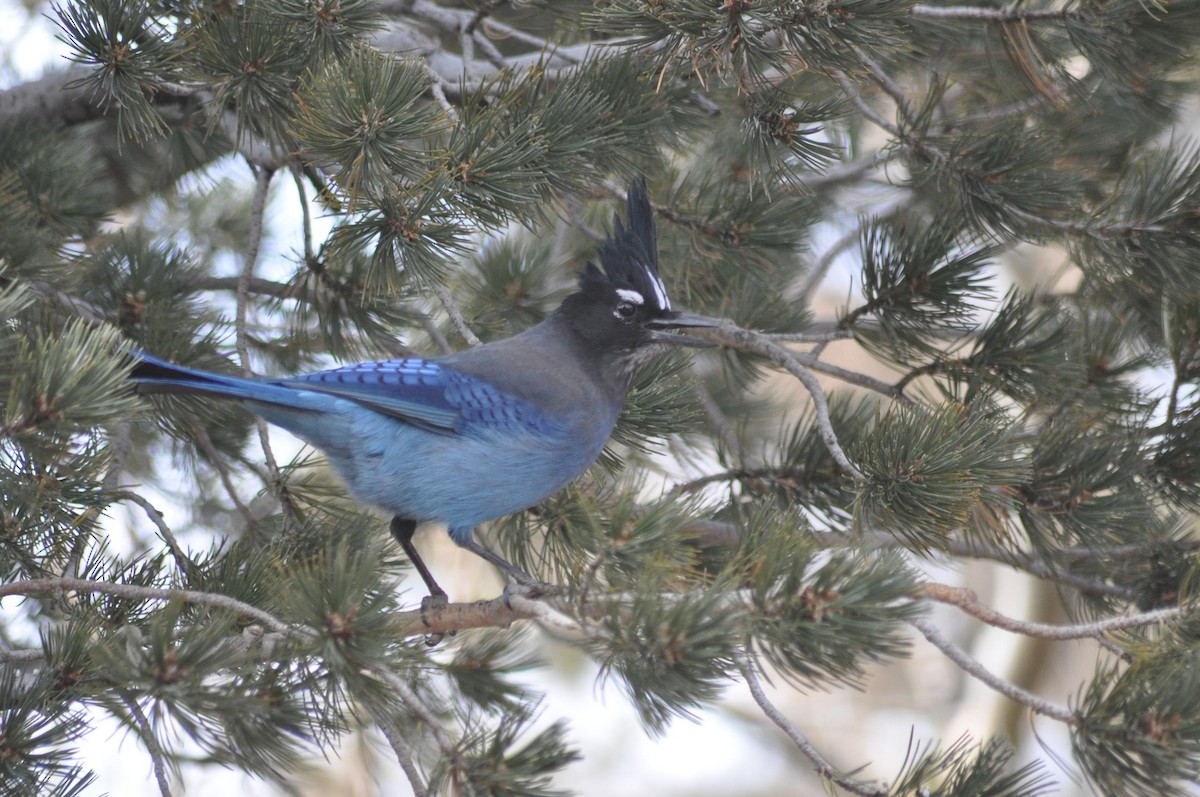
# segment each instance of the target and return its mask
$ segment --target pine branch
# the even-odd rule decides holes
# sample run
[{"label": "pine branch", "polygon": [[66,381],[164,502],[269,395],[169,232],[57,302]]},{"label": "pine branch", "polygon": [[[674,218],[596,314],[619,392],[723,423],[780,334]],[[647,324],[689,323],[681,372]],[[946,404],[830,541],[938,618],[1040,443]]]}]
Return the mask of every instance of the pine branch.
[{"label": "pine branch", "polygon": [[40,649],[24,649],[0,648],[0,661],[4,661],[16,665],[28,665],[37,664],[45,660],[45,652]]},{"label": "pine branch", "polygon": [[743,654],[737,654],[734,659],[753,698],[766,715],[814,765],[817,773],[823,780],[829,781],[852,793],[866,797],[885,797],[889,792],[885,789],[878,789],[850,779],[838,772],[786,716],[772,703],[766,695],[756,671],[760,665],[756,662],[752,664]]},{"label": "pine branch", "polygon": [[469,603],[456,603],[434,604],[417,610],[393,614],[390,619],[394,634],[398,636],[437,635],[477,628],[506,628],[518,620],[536,620],[560,632],[573,635],[581,633],[583,627],[545,601],[532,598],[516,587],[510,587],[504,595],[493,599],[480,600]]},{"label": "pine branch", "polygon": [[484,0],[480,5],[468,23],[464,28],[464,32],[468,34],[474,33],[477,27],[487,19],[495,10],[506,2],[506,0]]},{"label": "pine branch", "polygon": [[720,436],[721,442],[735,459],[741,459],[741,443],[729,419],[701,381],[697,379],[693,389],[710,423],[717,431]]},{"label": "pine branch", "polygon": [[[102,97],[84,87],[80,82],[92,72],[85,66],[72,66],[65,70],[50,73],[41,78],[0,91],[0,126],[19,124],[49,130],[75,126],[107,116],[112,110]],[[172,104],[177,100],[164,93],[157,101]]]},{"label": "pine branch", "polygon": [[817,415],[817,420],[823,442],[839,465],[856,480],[863,480],[863,475],[848,459],[839,442],[830,422],[828,405],[822,388],[798,357],[775,343],[739,326],[729,320],[719,320],[716,331],[706,330],[701,334],[731,347],[759,354],[766,357],[782,367],[794,376],[805,386],[813,400]]},{"label": "pine branch", "polygon": [[970,676],[1021,705],[1025,706],[1035,712],[1054,719],[1069,725],[1079,725],[1082,718],[1071,710],[1052,703],[994,674],[943,635],[936,625],[924,618],[916,618],[907,621],[915,628],[930,642]]},{"label": "pine branch", "polygon": [[939,602],[955,606],[989,625],[1026,636],[1054,640],[1066,640],[1099,637],[1110,632],[1149,625],[1161,624],[1191,613],[1183,607],[1173,607],[1137,614],[1112,617],[1090,623],[1064,626],[1025,621],[1006,616],[981,603],[973,590],[931,582],[924,585],[921,592],[923,596]]},{"label": "pine branch", "polygon": [[[546,600],[527,597],[517,588],[511,588],[507,593],[496,598],[464,603],[435,604],[419,609],[388,614],[388,628],[396,638],[442,635],[486,628],[506,629],[522,619],[535,621],[571,638],[587,633],[585,627],[551,605]],[[231,611],[254,618],[272,631],[273,638],[260,638],[254,646],[270,656],[276,642],[289,638],[306,639],[316,634],[316,630],[288,624],[257,608],[228,596],[194,590],[166,589],[64,577],[55,579],[35,579],[0,585],[0,595],[50,596],[67,591],[91,592],[142,601],[175,601]],[[0,659],[17,664],[35,664],[44,660],[45,654],[41,649],[0,649]],[[599,616],[599,608],[592,608],[594,615]],[[390,682],[391,675],[379,676]]]},{"label": "pine branch", "polygon": [[[966,180],[979,179],[979,175],[968,173],[948,152],[911,132],[922,128],[905,93],[878,63],[860,50],[856,54],[873,79],[896,104],[904,123],[900,125],[890,122],[868,104],[847,76],[837,71],[830,73],[849,100],[867,118],[901,142],[912,152],[936,161]],[[994,200],[1010,215],[1035,227],[1081,239],[1094,236],[1104,239],[1125,237],[1133,233],[1168,233],[1173,231],[1168,226],[1132,220],[1105,223],[1051,218],[1035,213],[1002,200]]]},{"label": "pine branch", "polygon": [[135,720],[135,725],[151,759],[160,794],[164,797],[172,797],[164,752],[146,715],[132,694],[126,693],[121,698]]},{"label": "pine branch", "polygon": [[[380,3],[380,10],[386,14],[403,13],[425,21],[432,22],[445,32],[456,34],[462,32],[473,33],[483,16],[477,20],[477,15],[486,8],[486,4],[478,11],[440,6],[430,0],[386,0]],[[493,35],[514,40],[540,51],[555,51],[554,43],[492,18],[488,17],[483,23]],[[618,41],[591,43],[591,47],[616,44]],[[486,17],[492,9],[487,9]]]},{"label": "pine branch", "polygon": [[249,528],[253,528],[257,525],[257,521],[247,504],[242,500],[223,457],[214,444],[207,430],[204,426],[197,424],[192,426],[189,430],[194,437],[197,447],[203,452],[208,461],[217,471],[218,477],[226,494],[244,519]]},{"label": "pine branch", "polygon": [[290,284],[276,282],[260,277],[239,275],[235,277],[203,276],[198,277],[190,283],[195,290],[210,291],[230,291],[237,292],[241,288],[245,293],[283,299],[289,299],[294,298],[294,290]]},{"label": "pine branch", "polygon": [[445,729],[442,722],[429,708],[405,680],[391,670],[381,667],[371,667],[370,672],[386,684],[412,714],[424,723],[441,751],[446,755],[457,756],[457,747]]},{"label": "pine branch", "polygon": [[377,724],[393,751],[408,780],[413,793],[413,797],[427,797],[428,790],[423,778],[413,758],[411,749],[400,733],[396,723],[386,717],[378,720]]},{"label": "pine branch", "polygon": [[303,248],[303,263],[310,268],[317,261],[313,240],[312,218],[304,180],[304,169],[298,159],[292,162],[289,170],[292,174],[297,193],[298,204],[301,212],[301,225]]},{"label": "pine branch", "polygon": [[[862,387],[897,401],[902,404],[910,405],[915,402],[904,393],[902,389],[890,383],[816,359],[812,354],[796,352],[789,352],[792,358],[804,367],[827,375],[846,383]],[[760,333],[754,333],[769,342],[770,339]]]},{"label": "pine branch", "polygon": [[258,621],[270,630],[289,636],[304,633],[257,607],[231,597],[214,593],[193,590],[160,588],[63,576],[56,578],[29,579],[0,584],[0,597],[12,595],[39,596],[53,596],[72,591],[105,594],[132,600],[149,601],[176,601],[219,609],[244,615]]},{"label": "pine branch", "polygon": [[447,89],[454,89],[453,85],[443,78],[427,64],[424,69],[431,79],[430,90],[446,117],[454,123],[458,123],[460,119],[458,112],[447,96]]},{"label": "pine branch", "polygon": [[196,574],[197,570],[195,562],[185,552],[171,529],[166,523],[163,515],[152,503],[143,496],[131,490],[127,490],[116,493],[121,500],[126,500],[136,504],[143,510],[149,520],[155,525],[175,560],[182,571],[189,576]]},{"label": "pine branch", "polygon": [[449,316],[455,328],[471,347],[482,345],[482,342],[470,327],[466,320],[462,310],[447,289],[442,284],[434,282],[431,287]]},{"label": "pine branch", "polygon": [[1040,578],[1072,587],[1084,593],[1112,596],[1127,601],[1136,599],[1137,595],[1136,590],[1124,586],[1111,584],[1056,569],[1034,554],[1027,552],[1017,552],[997,547],[984,547],[977,544],[956,540],[949,540],[946,545],[947,551],[952,555],[970,558],[985,559],[1002,563]]},{"label": "pine branch", "polygon": [[[906,97],[900,88],[874,60],[860,53],[864,65],[877,83],[897,104],[905,123],[903,127],[888,121],[867,103],[858,90],[844,73],[833,73],[833,77],[842,88],[846,96],[864,116],[904,144],[911,152],[925,156],[938,162],[965,179],[978,179],[978,175],[969,174],[949,153],[908,131],[921,128]],[[1099,227],[1085,222],[1051,219],[1015,206],[1007,202],[999,202],[1006,212],[1017,218],[1034,226],[1078,237],[1097,231],[1105,235],[1124,234],[1123,225],[1107,225]]]},{"label": "pine branch", "polygon": [[849,339],[853,337],[853,331],[836,329],[828,332],[812,331],[804,332],[770,333],[760,333],[765,339],[781,343],[790,342],[826,344],[832,341]]},{"label": "pine branch", "polygon": [[[709,474],[676,484],[670,489],[669,494],[685,495],[697,492],[710,485],[723,482],[746,481],[762,481],[784,483],[804,482],[813,476],[804,469],[797,467],[761,467],[755,468],[739,467]],[[844,537],[840,537],[833,545],[842,545],[848,542]]]},{"label": "pine branch", "polygon": [[[836,258],[859,240],[860,231],[857,227],[844,234],[824,251],[810,270],[805,276],[804,282],[800,286],[798,290],[799,295],[806,297],[811,296],[815,290],[824,279]],[[848,334],[839,322],[839,328],[833,332]]]},{"label": "pine branch", "polygon": [[917,3],[910,8],[910,14],[915,18],[943,20],[964,20],[1006,23],[1047,22],[1060,22],[1074,17],[1078,13],[1069,8],[1049,9],[1000,8],[965,6],[930,6]]},{"label": "pine branch", "polygon": [[17,284],[27,287],[50,306],[61,310],[64,316],[76,316],[90,322],[101,324],[109,322],[111,318],[108,312],[92,303],[49,284],[34,280],[17,280],[0,273],[0,288],[5,288]]},{"label": "pine branch", "polygon": [[[249,307],[248,289],[257,263],[264,230],[264,216],[274,170],[252,165],[256,181],[256,186],[250,213],[250,226],[248,243],[237,285],[235,328],[235,343],[243,371],[248,376],[252,376],[246,330]],[[289,528],[295,513],[281,472],[270,444],[269,433],[266,421],[255,415],[255,424],[266,464],[272,491],[282,507],[285,531]]]}]

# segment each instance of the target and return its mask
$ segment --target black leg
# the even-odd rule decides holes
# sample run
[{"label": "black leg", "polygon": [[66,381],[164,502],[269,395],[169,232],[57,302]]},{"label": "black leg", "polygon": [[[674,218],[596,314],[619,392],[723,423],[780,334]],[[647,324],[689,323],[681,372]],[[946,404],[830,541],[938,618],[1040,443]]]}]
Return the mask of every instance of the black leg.
[{"label": "black leg", "polygon": [[433,600],[448,600],[447,594],[437,583],[418,553],[412,541],[418,522],[399,516],[394,516],[390,525],[390,531],[425,583]]},{"label": "black leg", "polygon": [[[425,583],[430,594],[421,601],[422,617],[428,627],[426,612],[430,610],[432,604],[444,604],[448,602],[448,595],[438,584],[416,550],[412,540],[418,522],[399,516],[394,516],[389,527],[392,534],[412,563]],[[442,633],[426,634],[425,645],[432,647],[438,645],[446,635]]]},{"label": "black leg", "polygon": [[527,587],[536,587],[543,586],[535,578],[477,542],[472,536],[462,541],[457,541],[459,545],[486,560],[514,579],[517,583]]}]

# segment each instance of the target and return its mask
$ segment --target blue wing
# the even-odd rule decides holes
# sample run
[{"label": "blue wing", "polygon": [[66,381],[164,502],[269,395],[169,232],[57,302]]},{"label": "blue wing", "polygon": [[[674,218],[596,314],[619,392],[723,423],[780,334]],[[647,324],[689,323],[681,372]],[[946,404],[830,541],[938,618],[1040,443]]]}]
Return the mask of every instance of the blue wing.
[{"label": "blue wing", "polygon": [[445,433],[465,433],[475,424],[491,427],[521,428],[530,431],[546,431],[544,419],[530,404],[502,392],[482,381],[459,373],[432,361],[416,358],[362,363],[281,380],[279,384],[318,391],[350,400],[381,413],[433,431]]},{"label": "blue wing", "polygon": [[133,374],[142,393],[193,393],[248,400],[281,407],[318,412],[329,409],[314,393],[346,399],[385,415],[441,434],[465,434],[479,428],[500,428],[538,432],[549,431],[545,417],[528,403],[505,393],[484,382],[428,360],[414,358],[362,363],[300,376],[277,379],[252,378],[220,374],[183,367],[140,352]]}]

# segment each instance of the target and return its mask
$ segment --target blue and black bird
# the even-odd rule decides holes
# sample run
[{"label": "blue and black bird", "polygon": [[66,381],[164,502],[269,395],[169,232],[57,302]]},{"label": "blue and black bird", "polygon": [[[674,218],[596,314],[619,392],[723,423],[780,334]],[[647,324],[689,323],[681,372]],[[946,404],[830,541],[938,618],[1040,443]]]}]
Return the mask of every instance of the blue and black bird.
[{"label": "blue and black bird", "polygon": [[419,522],[435,521],[447,524],[453,541],[491,562],[523,584],[533,582],[529,576],[473,539],[476,525],[530,507],[564,487],[596,460],[614,427],[638,367],[666,346],[708,344],[668,330],[712,326],[712,322],[673,309],[659,274],[654,217],[643,181],[636,181],[627,195],[627,225],[614,215],[613,230],[599,249],[600,268],[589,262],[579,276],[578,288],[544,321],[518,335],[442,357],[368,362],[287,378],[245,378],[190,369],[144,354],[132,373],[139,393],[186,393],[242,400],[256,414],[321,450],[357,500],[392,514],[391,531],[436,599],[446,597],[417,552],[411,540]]}]

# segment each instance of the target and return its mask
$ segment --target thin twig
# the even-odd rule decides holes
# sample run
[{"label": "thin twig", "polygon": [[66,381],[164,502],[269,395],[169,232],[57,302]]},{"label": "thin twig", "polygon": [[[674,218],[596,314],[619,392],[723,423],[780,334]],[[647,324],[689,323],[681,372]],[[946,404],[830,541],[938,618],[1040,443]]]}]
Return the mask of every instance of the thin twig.
[{"label": "thin twig", "polygon": [[931,643],[940,650],[966,673],[998,692],[1035,712],[1070,725],[1078,725],[1082,719],[1068,708],[1050,702],[992,673],[976,660],[944,636],[934,623],[924,618],[915,618],[907,621],[915,628]]},{"label": "thin twig", "polygon": [[[480,30],[499,38],[515,40],[541,51],[559,50],[555,43],[504,23],[493,18],[484,20]],[[464,11],[454,11],[458,17],[456,24],[460,30],[468,26],[474,30],[473,22],[474,12]],[[419,0],[414,6],[414,12],[434,4],[425,0]],[[572,54],[571,61],[577,61],[584,60]],[[439,8],[439,10],[450,11],[450,9]]]},{"label": "thin twig", "polygon": [[[710,238],[717,240],[724,240],[728,238],[731,232],[729,228],[713,224],[701,218],[680,213],[673,206],[651,202],[651,206],[655,213],[677,225],[700,232]],[[603,187],[614,196],[624,202],[627,198],[627,191],[622,185],[614,180],[608,180],[603,183]]]},{"label": "thin twig", "polygon": [[848,791],[866,797],[883,797],[887,794],[886,790],[871,787],[848,778],[840,774],[833,766],[767,697],[756,672],[756,665],[752,664],[743,653],[736,653],[733,659],[746,682],[752,696],[767,717],[788,736],[799,751],[812,761],[818,774]]},{"label": "thin twig", "polygon": [[[295,286],[284,283],[276,282],[253,276],[248,283],[249,293],[283,299],[297,299]],[[419,319],[425,330],[444,353],[451,353],[453,350],[433,324],[428,314],[412,305],[397,303],[395,307],[406,314],[411,315]],[[240,278],[228,277],[203,277],[190,283],[191,287],[200,290],[226,290],[237,291]]]},{"label": "thin twig", "polygon": [[480,31],[474,31],[471,35],[471,40],[478,46],[490,63],[498,69],[507,71],[510,67],[508,61],[496,45]]},{"label": "thin twig", "polygon": [[[849,78],[843,73],[835,71],[830,74],[852,103],[868,119],[904,144],[910,151],[935,160],[967,179],[978,179],[978,175],[965,174],[961,166],[945,151],[927,141],[910,134],[895,123],[890,122],[868,104]],[[996,201],[1012,216],[1030,224],[1074,236],[1093,235],[1108,237],[1136,232],[1161,232],[1167,229],[1159,225],[1148,225],[1135,222],[1124,222],[1106,225],[1097,225],[1084,222],[1048,218],[1002,201]],[[919,127],[901,90],[878,64],[864,56],[863,65],[872,75],[878,85],[896,101],[898,109],[905,118],[906,125],[915,129]]]},{"label": "thin twig", "polygon": [[785,342],[808,343],[826,343],[831,341],[848,339],[853,337],[853,332],[841,329],[837,329],[826,332],[800,332],[778,333],[761,333],[764,338],[781,343]]},{"label": "thin twig", "polygon": [[112,491],[116,489],[130,449],[132,425],[128,421],[116,425],[108,439],[109,463],[102,484],[103,489]]},{"label": "thin twig", "polygon": [[[1100,557],[1111,558],[1115,557],[1124,558],[1146,553],[1146,546],[1142,543],[1117,545],[1087,547],[1085,546],[1072,546],[1056,549],[1053,553],[1058,557],[1069,558],[1073,560],[1091,560]],[[1188,546],[1189,551],[1195,552],[1197,548],[1196,543]]]},{"label": "thin twig", "polygon": [[825,251],[807,274],[798,291],[799,295],[807,298],[824,279],[836,257],[856,242],[861,234],[860,228],[856,227],[842,236],[829,247]]},{"label": "thin twig", "polygon": [[887,163],[898,156],[898,152],[894,149],[882,149],[858,159],[831,167],[819,174],[806,177],[803,184],[812,191],[822,191],[835,188],[843,184],[860,180],[866,173]]},{"label": "thin twig", "polygon": [[421,320],[422,326],[434,345],[438,347],[442,354],[447,355],[453,353],[454,349],[433,320],[427,315],[422,315]]},{"label": "thin twig", "polygon": [[546,602],[528,597],[521,592],[519,588],[510,588],[506,596],[501,598],[516,612],[521,615],[537,621],[561,633],[572,635],[585,633],[586,629],[574,619],[559,611]]},{"label": "thin twig", "polygon": [[122,699],[132,715],[138,727],[140,735],[150,756],[158,786],[162,797],[171,797],[171,793],[164,752],[155,735],[147,717],[134,697],[130,694],[122,692]]},{"label": "thin twig", "polygon": [[1124,649],[1114,641],[1104,636],[1100,636],[1095,638],[1099,645],[1124,662],[1129,663],[1134,662],[1134,654]]},{"label": "thin twig", "polygon": [[449,100],[446,93],[447,82],[426,63],[424,70],[430,79],[430,90],[438,104],[446,115],[452,122],[457,123],[461,120],[457,110]]},{"label": "thin twig", "polygon": [[197,568],[196,564],[185,552],[172,531],[166,523],[162,514],[149,500],[134,491],[122,491],[118,494],[122,500],[126,500],[136,504],[143,509],[149,520],[155,525],[175,560],[182,570],[189,575],[194,575]]},{"label": "thin twig", "polygon": [[443,633],[478,628],[507,628],[517,620],[535,620],[566,633],[577,633],[583,629],[577,622],[548,605],[545,601],[529,598],[517,587],[510,587],[507,595],[466,603],[450,603],[397,613],[390,616],[392,632],[397,637]]},{"label": "thin twig", "polygon": [[727,319],[714,319],[718,325],[715,330],[702,330],[705,336],[740,350],[749,351],[766,357],[782,367],[799,380],[809,392],[814,404],[818,429],[822,440],[838,465],[855,479],[861,481],[865,478],[861,471],[851,463],[841,446],[832,427],[827,400],[819,382],[795,354],[753,331],[742,328]]},{"label": "thin twig", "polygon": [[[253,168],[256,180],[256,187],[252,203],[248,242],[242,270],[238,280],[235,326],[235,344],[243,370],[248,375],[252,375],[246,332],[246,325],[249,308],[248,286],[256,266],[263,236],[265,208],[274,171],[263,167]],[[268,427],[265,420],[256,415],[255,421],[260,443],[272,482],[269,486],[279,502],[283,513],[284,529],[290,528],[292,508],[281,472],[270,444]]]},{"label": "thin twig", "polygon": [[188,287],[197,290],[214,291],[227,290],[234,291],[243,290],[248,293],[282,299],[295,299],[295,290],[293,286],[286,283],[277,282],[254,276],[246,277],[240,275],[235,277],[202,276],[192,280],[188,283]]},{"label": "thin twig", "polygon": [[453,325],[459,333],[470,346],[480,346],[482,342],[471,329],[466,320],[461,308],[453,298],[447,289],[439,283],[434,282],[431,287],[449,316]]},{"label": "thin twig", "polygon": [[1085,592],[1110,595],[1131,601],[1138,596],[1134,588],[1099,581],[1067,572],[1061,572],[1033,555],[1025,552],[1015,552],[996,547],[986,547],[957,540],[950,540],[946,545],[946,553],[956,556],[996,561],[1021,570],[1037,577],[1057,582]]},{"label": "thin twig", "polygon": [[802,486],[802,483],[814,478],[804,467],[780,467],[734,468],[698,477],[694,479],[674,485],[668,494],[690,494],[715,483],[740,481],[760,481],[782,483],[792,487]]},{"label": "thin twig", "polygon": [[310,267],[315,261],[315,252],[313,242],[313,233],[311,219],[311,214],[304,184],[302,168],[299,161],[294,161],[290,170],[295,183],[302,215],[302,226],[304,257],[305,264]]},{"label": "thin twig", "polygon": [[469,63],[475,61],[475,39],[472,33],[464,30],[459,33],[459,40],[463,61]]},{"label": "thin twig", "polygon": [[594,242],[603,242],[606,237],[604,233],[587,223],[580,212],[579,204],[576,198],[572,196],[559,197],[559,203],[566,214],[571,226],[580,231]]},{"label": "thin twig", "polygon": [[29,664],[39,662],[45,660],[45,651],[38,649],[22,649],[0,648],[0,661],[12,664]]},{"label": "thin twig", "polygon": [[391,717],[386,717],[382,720],[377,720],[377,725],[388,742],[408,780],[413,793],[413,797],[427,797],[428,789],[414,760],[408,745],[400,733],[395,723],[391,721]]},{"label": "thin twig", "polygon": [[742,450],[741,443],[730,421],[703,382],[695,381],[692,387],[693,391],[697,397],[705,414],[719,435],[721,442],[730,453],[734,459],[740,460],[742,456]]},{"label": "thin twig", "polygon": [[923,585],[922,594],[935,601],[955,606],[974,617],[989,625],[1026,636],[1054,640],[1067,640],[1099,637],[1109,632],[1161,623],[1180,617],[1186,610],[1182,607],[1172,607],[1136,614],[1113,617],[1091,623],[1071,625],[1054,625],[1020,620],[1002,614],[980,602],[974,590],[931,582]]},{"label": "thin twig", "polygon": [[1065,8],[1047,9],[996,8],[972,6],[931,6],[918,3],[910,8],[910,13],[913,17],[929,19],[974,20],[1005,23],[1043,21],[1060,21],[1072,15],[1072,10]]},{"label": "thin twig", "polygon": [[253,527],[257,525],[257,521],[247,505],[241,499],[233,483],[230,473],[205,428],[197,424],[191,427],[191,431],[199,448],[209,459],[213,466],[217,471],[218,477],[230,499],[249,526]]},{"label": "thin twig", "polygon": [[[1025,99],[1002,106],[995,106],[976,112],[944,120],[940,125],[941,129],[954,128],[960,128],[995,122],[1017,116],[1023,115],[1039,108],[1049,102],[1046,95],[1036,95]],[[1067,91],[1067,86],[1060,84],[1055,84],[1050,88],[1058,95]]]},{"label": "thin twig", "polygon": [[457,755],[457,748],[439,719],[412,689],[406,681],[391,670],[381,667],[371,667],[369,671],[387,684],[413,714],[428,726],[431,735],[441,751],[448,755]]},{"label": "thin twig", "polygon": [[192,590],[153,587],[76,578],[63,576],[55,578],[30,579],[0,584],[0,597],[15,595],[34,596],[45,596],[70,591],[105,594],[133,600],[166,601],[176,601],[234,612],[254,619],[274,631],[291,636],[301,634],[299,630],[257,607],[226,595]]},{"label": "thin twig", "polygon": [[909,143],[901,130],[893,123],[889,121],[867,103],[858,89],[848,77],[843,74],[835,72],[831,75],[852,103],[856,106],[863,115],[877,126],[904,142]]},{"label": "thin twig", "polygon": [[915,402],[894,385],[879,379],[818,360],[809,353],[799,352],[791,352],[792,356],[805,367],[847,383],[868,389],[905,404],[911,405]]},{"label": "thin twig", "polygon": [[860,61],[868,70],[874,78],[876,82],[894,101],[900,114],[910,128],[916,126],[918,119],[907,96],[901,88],[879,63],[874,60],[867,52],[851,43],[850,47]]},{"label": "thin twig", "polygon": [[[132,427],[129,422],[116,424],[108,438],[109,463],[101,484],[107,492],[117,492],[117,487],[130,448]],[[83,560],[89,540],[88,535],[80,535],[75,540],[70,553],[59,573],[63,575],[70,574],[78,575],[81,570],[80,566]],[[82,517],[98,518],[102,510],[98,507],[91,507],[84,512]]]},{"label": "thin twig", "polygon": [[468,23],[463,29],[467,35],[474,33],[476,29],[492,12],[507,0],[485,0],[479,7]]},{"label": "thin twig", "polygon": [[[106,309],[45,283],[21,278],[20,284],[29,289],[48,304],[61,308],[66,312],[97,324],[111,324],[113,314]],[[16,283],[16,278],[11,276],[0,276],[0,288],[5,288]]]}]

